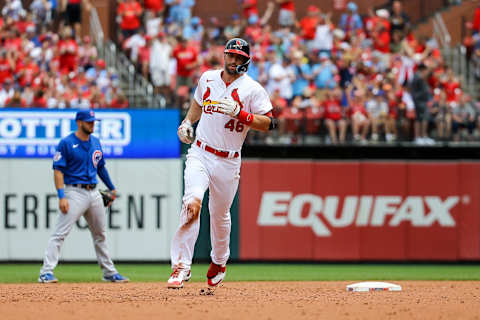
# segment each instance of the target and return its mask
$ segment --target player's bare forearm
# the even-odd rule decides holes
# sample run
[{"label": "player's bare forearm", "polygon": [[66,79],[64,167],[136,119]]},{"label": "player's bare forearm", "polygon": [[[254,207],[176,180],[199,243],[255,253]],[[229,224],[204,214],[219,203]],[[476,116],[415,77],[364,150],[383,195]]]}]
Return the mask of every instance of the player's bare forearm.
[{"label": "player's bare forearm", "polygon": [[250,128],[255,130],[260,131],[266,132],[270,130],[270,125],[273,120],[269,117],[264,115],[255,114],[253,118],[253,122],[250,124]]},{"label": "player's bare forearm", "polygon": [[186,116],[185,119],[189,120],[192,124],[196,123],[200,118],[202,113],[202,107],[197,103],[195,99],[192,99],[192,101],[190,107]]},{"label": "player's bare forearm", "polygon": [[64,177],[63,173],[59,170],[54,169],[54,181],[56,189],[60,189],[64,188]]}]

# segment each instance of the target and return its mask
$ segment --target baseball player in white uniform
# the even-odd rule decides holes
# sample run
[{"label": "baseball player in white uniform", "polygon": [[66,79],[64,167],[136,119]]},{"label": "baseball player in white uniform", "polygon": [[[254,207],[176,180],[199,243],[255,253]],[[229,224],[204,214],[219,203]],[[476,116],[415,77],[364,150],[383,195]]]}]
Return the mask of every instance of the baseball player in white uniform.
[{"label": "baseball player in white uniform", "polygon": [[[209,204],[211,239],[211,263],[207,273],[207,283],[209,287],[215,287],[221,283],[226,273],[226,265],[230,252],[229,248],[231,225],[230,208],[238,187],[241,162],[241,148],[249,129],[264,131],[273,130],[277,125],[271,114],[272,107],[269,96],[263,87],[246,74],[250,60],[250,49],[247,41],[236,37],[227,42],[224,52],[224,69],[206,71],[200,78],[187,115],[177,130],[180,141],[192,145],[188,151],[184,176],[185,187],[179,227],[172,241],[171,252],[171,262],[173,271],[168,280],[168,288],[181,288],[191,277],[191,265],[200,226],[200,212],[205,191],[209,188]],[[198,121],[195,138],[192,125]]]}]

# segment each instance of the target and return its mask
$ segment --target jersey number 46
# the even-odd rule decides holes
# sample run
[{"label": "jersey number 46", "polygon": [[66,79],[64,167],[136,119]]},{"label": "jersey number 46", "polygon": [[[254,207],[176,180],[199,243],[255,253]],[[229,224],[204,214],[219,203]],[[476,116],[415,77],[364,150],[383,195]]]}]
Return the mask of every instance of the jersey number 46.
[{"label": "jersey number 46", "polygon": [[224,127],[232,132],[235,130],[237,132],[242,132],[244,129],[244,124],[238,121],[235,121],[233,118],[226,123]]}]

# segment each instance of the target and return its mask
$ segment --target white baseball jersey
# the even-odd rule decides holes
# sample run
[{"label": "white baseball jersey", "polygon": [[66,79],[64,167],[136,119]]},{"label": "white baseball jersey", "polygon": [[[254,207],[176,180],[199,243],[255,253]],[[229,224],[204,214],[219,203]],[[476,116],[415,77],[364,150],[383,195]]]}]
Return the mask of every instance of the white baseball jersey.
[{"label": "white baseball jersey", "polygon": [[241,105],[242,109],[250,113],[257,114],[265,114],[272,110],[272,105],[269,97],[266,91],[261,85],[246,74],[241,76],[227,86],[221,77],[222,69],[204,72],[199,80],[195,93],[194,98],[199,105],[202,106],[203,110],[196,132],[196,136],[199,140],[216,149],[226,151],[240,151],[248,131],[249,127],[227,115],[225,115],[217,111],[217,102],[221,99],[232,99]]}]

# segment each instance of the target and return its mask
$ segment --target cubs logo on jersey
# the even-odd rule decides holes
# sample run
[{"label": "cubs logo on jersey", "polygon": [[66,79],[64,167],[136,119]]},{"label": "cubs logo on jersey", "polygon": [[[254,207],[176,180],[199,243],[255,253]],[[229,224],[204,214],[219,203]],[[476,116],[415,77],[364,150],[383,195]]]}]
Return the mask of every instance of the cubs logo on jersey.
[{"label": "cubs logo on jersey", "polygon": [[98,163],[99,163],[102,158],[102,152],[99,150],[95,150],[92,154],[92,161],[95,168],[97,168]]},{"label": "cubs logo on jersey", "polygon": [[54,155],[53,160],[55,162],[59,161],[62,157],[61,152],[57,151]]}]

